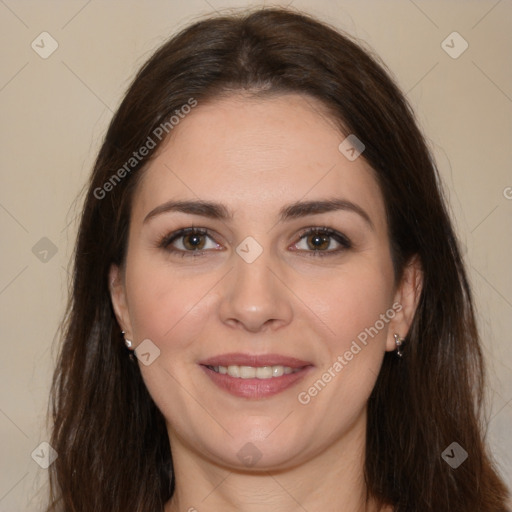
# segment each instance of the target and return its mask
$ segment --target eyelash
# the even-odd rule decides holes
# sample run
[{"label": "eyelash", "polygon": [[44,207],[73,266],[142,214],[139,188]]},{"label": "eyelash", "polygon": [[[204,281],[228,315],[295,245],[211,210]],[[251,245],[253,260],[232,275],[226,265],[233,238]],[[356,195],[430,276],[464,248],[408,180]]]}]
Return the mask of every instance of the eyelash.
[{"label": "eyelash", "polygon": [[[306,250],[300,249],[295,251],[308,253],[313,257],[324,257],[336,255],[348,249],[352,249],[352,243],[345,235],[331,228],[325,227],[315,227],[306,229],[299,235],[299,241],[294,244],[295,245],[306,237],[313,235],[323,235],[332,238],[342,247],[334,250]],[[158,247],[176,255],[183,257],[196,257],[201,256],[210,249],[204,250],[185,250],[173,248],[171,244],[175,241],[188,235],[197,235],[206,236],[213,240],[212,235],[208,229],[195,227],[187,227],[174,232],[163,237],[158,246]]]}]

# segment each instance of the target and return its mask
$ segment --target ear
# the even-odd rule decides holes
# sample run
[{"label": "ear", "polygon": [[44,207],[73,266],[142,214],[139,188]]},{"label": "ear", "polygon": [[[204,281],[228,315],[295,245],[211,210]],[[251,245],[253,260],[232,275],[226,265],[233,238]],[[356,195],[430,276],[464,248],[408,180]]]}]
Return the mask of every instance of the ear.
[{"label": "ear", "polygon": [[111,265],[109,272],[109,288],[112,304],[118,324],[125,333],[125,337],[129,339],[133,339],[132,334],[132,329],[129,317],[123,271],[118,265]]},{"label": "ear", "polygon": [[386,347],[386,351],[393,351],[397,348],[394,336],[394,334],[398,334],[401,338],[405,338],[408,333],[419,302],[423,285],[423,271],[419,257],[416,254],[405,266],[401,280],[395,293],[393,307],[396,313],[395,317],[390,322]]}]

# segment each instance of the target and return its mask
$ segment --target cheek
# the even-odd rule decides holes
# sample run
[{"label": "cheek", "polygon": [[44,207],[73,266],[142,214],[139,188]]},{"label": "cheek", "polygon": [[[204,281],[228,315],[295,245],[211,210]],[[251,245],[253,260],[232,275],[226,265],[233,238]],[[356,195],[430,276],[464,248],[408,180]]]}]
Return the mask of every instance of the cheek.
[{"label": "cheek", "polygon": [[186,276],[183,272],[179,274],[166,265],[159,265],[154,262],[148,263],[134,261],[132,265],[127,267],[126,279],[127,293],[128,298],[135,298],[128,301],[130,317],[135,340],[139,341],[149,338],[162,349],[169,350],[175,350],[186,346],[199,335],[207,318],[210,314],[212,294],[207,293],[215,286],[215,281],[212,276],[206,275],[200,276]]},{"label": "cheek", "polygon": [[327,280],[318,286],[312,286],[309,281],[303,280],[301,289],[297,293],[323,323],[330,334],[328,337],[331,356],[333,352],[348,350],[353,340],[359,339],[364,341],[366,333],[367,339],[376,341],[385,339],[390,316],[385,314],[391,308],[393,296],[393,277],[391,265],[378,261],[367,262],[333,273]]},{"label": "cheek", "polygon": [[388,275],[380,269],[362,272],[357,272],[353,268],[351,273],[341,274],[331,280],[329,289],[321,295],[317,295],[315,311],[332,333],[323,338],[324,356],[320,367],[312,379],[306,381],[300,390],[299,401],[313,414],[323,415],[323,428],[334,438],[339,432],[340,420],[347,425],[356,420],[373,389],[381,367],[390,320],[395,316],[392,306],[392,287]]},{"label": "cheek", "polygon": [[[343,350],[355,353],[353,360],[358,360],[352,366],[361,368],[365,366],[377,374],[381,364],[390,322],[396,313],[392,307],[393,297],[393,274],[390,266],[376,264],[366,268],[361,273],[350,276],[344,284],[346,293],[341,293],[338,302],[342,311],[338,318],[338,329],[343,331]],[[352,357],[348,352],[347,358]]]}]

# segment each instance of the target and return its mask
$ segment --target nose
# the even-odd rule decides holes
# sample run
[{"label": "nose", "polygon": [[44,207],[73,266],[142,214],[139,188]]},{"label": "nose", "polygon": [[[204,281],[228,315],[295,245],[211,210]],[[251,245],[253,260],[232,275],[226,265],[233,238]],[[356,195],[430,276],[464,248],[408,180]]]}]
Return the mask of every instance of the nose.
[{"label": "nose", "polygon": [[236,254],[233,272],[229,273],[223,284],[222,296],[219,308],[221,319],[225,324],[231,327],[245,330],[253,333],[276,330],[289,324],[293,316],[290,291],[285,285],[286,280],[282,276],[278,265],[271,261],[271,257],[264,251],[253,263],[248,263]]}]

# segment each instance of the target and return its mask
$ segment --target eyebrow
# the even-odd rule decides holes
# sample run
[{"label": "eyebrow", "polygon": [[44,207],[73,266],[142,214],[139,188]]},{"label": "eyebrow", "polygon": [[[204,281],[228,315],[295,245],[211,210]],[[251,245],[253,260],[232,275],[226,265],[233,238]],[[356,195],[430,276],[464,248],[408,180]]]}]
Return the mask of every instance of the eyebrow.
[{"label": "eyebrow", "polygon": [[[279,213],[279,221],[282,222],[317,214],[338,211],[349,211],[358,214],[369,226],[373,231],[374,225],[368,213],[360,206],[350,201],[343,199],[336,198],[334,199],[308,201],[299,201],[283,207]],[[205,217],[218,220],[227,221],[233,219],[233,214],[225,204],[201,200],[185,201],[176,201],[172,200],[158,206],[149,212],[144,219],[143,223],[148,222],[152,218],[161,214],[171,212],[178,212]]]}]

